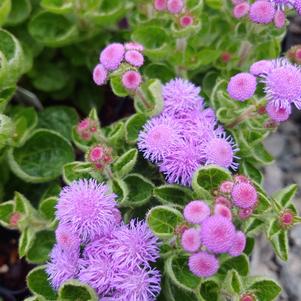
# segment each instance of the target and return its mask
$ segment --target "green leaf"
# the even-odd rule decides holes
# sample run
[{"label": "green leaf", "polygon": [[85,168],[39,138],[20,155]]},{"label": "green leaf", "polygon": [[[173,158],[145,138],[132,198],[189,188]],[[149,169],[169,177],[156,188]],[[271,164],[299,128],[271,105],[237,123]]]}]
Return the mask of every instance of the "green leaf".
[{"label": "green leaf", "polygon": [[32,132],[37,125],[38,121],[38,117],[36,111],[31,107],[21,107],[17,106],[13,108],[12,115],[13,120],[15,124],[15,128],[14,141],[16,145],[16,146],[20,146],[24,144],[27,139],[32,133]]},{"label": "green leaf", "polygon": [[67,45],[74,42],[78,37],[78,33],[76,25],[70,20],[61,15],[54,14],[46,11],[41,11],[32,18],[29,23],[28,28],[30,33],[33,37],[35,39],[41,43],[50,47],[59,47]]},{"label": "green leaf", "polygon": [[120,97],[124,97],[128,96],[129,93],[123,85],[122,83],[121,76],[119,75],[117,76],[115,76],[111,77],[110,82],[111,88],[114,94]]},{"label": "green leaf", "polygon": [[[6,108],[7,104],[11,98],[12,98],[15,93],[16,88],[15,85],[5,87],[1,89],[1,84],[0,86],[0,113],[4,112],[5,108]],[[3,61],[4,57],[3,53],[0,52],[0,59],[2,62],[2,67],[0,63],[0,82],[1,80],[1,72],[3,65]]]},{"label": "green leaf", "polygon": [[169,55],[170,47],[168,43],[169,37],[167,31],[165,31],[163,27],[156,26],[152,25],[141,26],[137,27],[135,31],[132,34],[132,40],[141,43],[145,48],[144,52],[146,56],[148,56],[151,60],[155,61],[159,61]]},{"label": "green leaf", "polygon": [[123,138],[124,140],[125,125],[123,121],[120,121],[110,125],[109,129],[110,129],[106,135],[109,143],[110,144],[116,147],[118,147]]},{"label": "green leaf", "polygon": [[142,84],[138,94],[137,92],[134,98],[134,105],[137,112],[140,113],[144,114],[148,116],[154,116],[159,114],[163,109],[164,103],[162,95],[162,85],[160,81],[156,79],[150,79]]},{"label": "green leaf", "polygon": [[142,129],[147,120],[147,118],[145,115],[138,113],[137,113],[133,115],[126,121],[125,126],[125,133],[126,141],[131,144],[135,144],[137,141],[139,133]]},{"label": "green leaf", "polygon": [[188,267],[188,256],[180,256],[173,255],[175,256],[170,256],[165,262],[165,273],[175,285],[182,289],[186,290],[191,291],[199,286],[201,282],[201,278],[200,278],[196,276],[191,273]]},{"label": "green leaf", "polygon": [[0,150],[8,144],[10,144],[15,131],[15,127],[13,122],[12,121],[9,117],[5,115],[0,113]]},{"label": "green leaf", "polygon": [[198,194],[200,193],[202,194],[204,190],[211,192],[212,192],[219,187],[219,186],[222,182],[227,180],[231,180],[231,175],[229,171],[225,169],[218,166],[213,165],[210,165],[199,168],[196,172],[195,171],[192,182],[192,187],[194,191]]},{"label": "green leaf", "polygon": [[19,255],[21,258],[25,256],[32,245],[35,234],[34,230],[31,228],[26,227],[21,233],[21,235],[19,239],[18,250]]},{"label": "green leaf", "polygon": [[4,24],[10,12],[11,8],[11,0],[0,0],[0,26],[3,25],[3,22]]},{"label": "green leaf", "polygon": [[55,207],[57,203],[57,198],[55,197],[48,197],[40,202],[39,207],[39,211],[43,217],[44,216],[47,219],[51,221],[55,219],[55,213],[56,209]]},{"label": "green leaf", "polygon": [[243,231],[250,236],[254,236],[261,230],[264,225],[264,221],[261,220],[257,218],[250,218],[244,223],[243,227]]},{"label": "green leaf", "polygon": [[174,234],[177,226],[184,222],[182,214],[177,210],[171,207],[165,206],[156,206],[149,211],[147,215],[147,222],[150,228],[154,234],[162,239],[167,239],[172,238]]},{"label": "green leaf", "polygon": [[75,280],[71,280],[66,282],[60,287],[59,292],[59,299],[57,300],[66,301],[95,301],[99,300],[99,299],[97,295],[93,289],[87,285]]},{"label": "green leaf", "polygon": [[48,260],[48,256],[55,243],[55,235],[53,231],[43,230],[41,231],[36,233],[34,237],[33,241],[26,255],[28,261],[35,263],[42,263]]},{"label": "green leaf", "polygon": [[279,258],[284,261],[287,261],[288,259],[289,244],[288,239],[288,235],[287,231],[282,231],[275,235],[271,238],[271,241],[274,251]]},{"label": "green leaf", "polygon": [[221,265],[219,271],[220,274],[222,274],[226,275],[229,270],[233,269],[237,271],[241,276],[247,276],[249,272],[249,263],[248,256],[244,254],[241,255],[236,257],[231,257],[225,260]]},{"label": "green leaf", "polygon": [[263,181],[263,176],[262,172],[258,169],[252,164],[247,161],[243,160],[240,166],[240,169],[241,173],[242,173],[256,182],[260,185],[262,185]]},{"label": "green leaf", "polygon": [[277,192],[274,196],[274,197],[283,207],[287,207],[292,201],[295,196],[296,192],[297,194],[298,187],[296,184],[292,184],[292,185],[286,187]]},{"label": "green leaf", "polygon": [[71,140],[71,135],[72,129],[78,122],[78,115],[74,108],[63,106],[51,106],[39,113],[39,127],[56,131],[69,140]]},{"label": "green leaf", "polygon": [[162,204],[165,204],[185,206],[188,202],[194,199],[193,196],[193,192],[188,188],[184,187],[180,185],[171,185],[168,184],[157,187],[155,187],[153,193],[154,197],[158,199]]},{"label": "green leaf", "polygon": [[89,162],[76,161],[65,164],[63,167],[63,178],[65,183],[70,185],[73,181],[85,178],[86,179],[88,179],[92,177],[90,173],[87,171],[91,169],[91,166]]},{"label": "green leaf", "polygon": [[14,203],[11,201],[7,201],[9,202],[0,203],[0,224],[7,227],[8,226],[11,214],[14,212]]},{"label": "green leaf", "polygon": [[166,65],[162,63],[154,63],[152,64],[148,64],[144,69],[144,75],[150,78],[157,78],[161,80],[163,82],[167,82],[175,77],[175,73],[174,73],[173,69]]},{"label": "green leaf", "polygon": [[39,266],[30,271],[28,275],[27,276],[27,285],[31,292],[35,294],[40,297],[44,298],[47,300],[57,300],[57,295],[56,293],[51,287],[48,280],[48,276],[45,271],[46,266]]},{"label": "green leaf", "polygon": [[72,13],[73,6],[72,4],[72,0],[58,0],[52,1],[54,0],[42,0],[40,4],[44,9],[50,12],[57,14],[65,14]]},{"label": "green leaf", "polygon": [[14,26],[19,24],[25,21],[29,16],[32,8],[31,6],[31,2],[28,0],[19,0],[17,1],[12,1],[12,6],[10,12],[10,13],[6,22],[7,25]]},{"label": "green leaf", "polygon": [[218,10],[222,8],[223,4],[223,0],[205,0],[206,5],[207,5],[211,8]]},{"label": "green leaf", "polygon": [[162,300],[175,301],[182,301],[186,300],[193,301],[199,301],[199,299],[196,294],[195,292],[184,290],[175,285],[166,277],[164,291],[165,299]]},{"label": "green leaf", "polygon": [[204,281],[203,281],[200,289],[200,293],[203,299],[207,301],[217,301],[219,300],[220,290],[218,284],[213,280],[206,280]]},{"label": "green leaf", "polygon": [[227,275],[223,283],[223,288],[230,294],[239,294],[242,292],[243,288],[243,282],[240,276],[236,270],[232,270],[228,271]]},{"label": "green leaf", "polygon": [[115,178],[116,179],[113,179],[109,182],[113,192],[117,195],[117,199],[119,204],[121,204],[125,202],[127,202],[129,191],[129,190],[126,184],[123,180]]},{"label": "green leaf", "polygon": [[261,164],[265,164],[265,165],[273,163],[274,159],[271,154],[269,154],[262,143],[260,143],[255,146],[257,147],[253,147],[252,150],[252,154],[255,160]]},{"label": "green leaf", "polygon": [[274,281],[269,279],[261,278],[256,278],[254,279],[252,284],[248,287],[248,290],[252,291],[260,301],[269,301],[276,300],[277,296],[279,295],[281,291],[281,287]]},{"label": "green leaf", "polygon": [[150,199],[152,195],[154,185],[151,181],[144,177],[138,174],[129,174],[123,179],[127,187],[128,191],[127,199],[121,202],[120,205],[126,207],[136,207],[141,206],[147,203]]},{"label": "green leaf", "polygon": [[74,156],[72,147],[66,139],[56,132],[48,130],[41,129],[33,132],[23,146],[19,148],[11,149],[8,153],[8,162],[13,172],[22,179],[27,182],[37,183],[46,182],[56,178],[62,173],[63,165],[74,160]]},{"label": "green leaf", "polygon": [[202,66],[211,64],[217,60],[220,56],[221,52],[220,50],[209,49],[205,49],[198,52],[198,64]]},{"label": "green leaf", "polygon": [[113,172],[117,174],[117,175],[121,177],[126,175],[131,172],[137,162],[138,152],[136,148],[132,148],[126,152],[121,156],[113,163],[112,168]]}]

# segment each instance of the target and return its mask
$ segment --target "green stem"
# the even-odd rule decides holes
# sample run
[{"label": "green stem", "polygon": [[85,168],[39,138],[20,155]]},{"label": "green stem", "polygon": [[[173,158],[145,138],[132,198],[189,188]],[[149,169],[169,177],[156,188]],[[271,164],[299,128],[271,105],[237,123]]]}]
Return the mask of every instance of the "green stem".
[{"label": "green stem", "polygon": [[248,109],[243,112],[231,122],[227,124],[226,123],[226,127],[230,129],[234,128],[239,124],[244,121],[252,117],[254,114],[256,110],[256,106],[253,105],[248,108]]},{"label": "green stem", "polygon": [[137,97],[140,99],[146,109],[151,110],[152,108],[152,107],[148,102],[145,97],[142,91],[141,90],[140,86],[135,92]]}]

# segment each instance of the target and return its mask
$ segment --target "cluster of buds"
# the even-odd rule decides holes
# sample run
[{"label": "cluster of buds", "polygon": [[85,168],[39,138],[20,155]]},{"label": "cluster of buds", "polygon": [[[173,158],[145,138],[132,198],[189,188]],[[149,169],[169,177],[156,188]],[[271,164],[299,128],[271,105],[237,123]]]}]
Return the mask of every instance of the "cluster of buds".
[{"label": "cluster of buds", "polygon": [[105,48],[101,51],[99,59],[100,63],[96,65],[93,71],[93,79],[96,84],[100,86],[105,84],[112,73],[117,74],[119,70],[121,73],[121,80],[122,84],[127,90],[134,91],[139,87],[142,81],[142,77],[138,69],[144,64],[144,59],[143,52],[144,48],[141,44],[134,42],[131,42],[123,44],[119,43],[114,43],[110,44]]},{"label": "cluster of buds", "polygon": [[93,137],[97,132],[99,127],[97,122],[96,121],[89,118],[85,118],[85,119],[79,122],[76,128],[76,131],[80,138],[85,141],[91,141]]},{"label": "cluster of buds", "polygon": [[299,65],[301,64],[301,45],[296,45],[292,47],[288,50],[288,51],[286,55],[287,57],[290,61]]},{"label": "cluster of buds", "polygon": [[105,167],[111,164],[113,160],[112,154],[112,150],[111,148],[106,146],[107,145],[96,145],[92,147],[91,147],[87,153],[86,156],[86,160],[92,164],[93,168],[94,168],[98,171],[102,171],[106,168]]},{"label": "cluster of buds", "polygon": [[171,14],[176,16],[178,25],[183,28],[193,25],[194,21],[194,18],[190,12],[188,12],[185,6],[184,0],[153,0],[153,4],[155,9],[159,12],[167,12]]},{"label": "cluster of buds", "polygon": [[268,24],[273,22],[277,28],[281,28],[285,25],[286,17],[285,13],[286,9],[294,9],[299,15],[301,12],[301,0],[294,0],[258,0],[253,2],[246,0],[231,0],[234,5],[233,12],[234,17],[238,19],[248,15],[251,21],[255,23],[262,24]]},{"label": "cluster of buds", "polygon": [[215,206],[219,206],[219,210],[225,214],[227,208],[232,216],[232,213],[236,215],[243,220],[247,219],[251,216],[257,205],[257,193],[256,189],[250,180],[246,177],[242,175],[236,175],[232,181],[226,181],[221,184],[217,193],[215,200]]}]

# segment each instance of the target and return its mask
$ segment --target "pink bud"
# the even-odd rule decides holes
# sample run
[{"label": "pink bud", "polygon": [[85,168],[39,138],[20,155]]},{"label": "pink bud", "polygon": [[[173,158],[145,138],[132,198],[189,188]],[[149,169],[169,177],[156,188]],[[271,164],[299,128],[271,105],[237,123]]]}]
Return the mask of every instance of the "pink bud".
[{"label": "pink bud", "polygon": [[12,227],[16,227],[21,217],[21,214],[19,212],[15,212],[13,213],[12,213],[9,219],[9,225]]},{"label": "pink bud", "polygon": [[281,213],[279,219],[282,227],[284,228],[288,228],[293,225],[294,221],[294,213],[290,210],[287,209]]},{"label": "pink bud", "polygon": [[100,86],[105,84],[107,79],[107,71],[102,64],[97,64],[93,71],[93,79],[95,83],[96,84]]},{"label": "pink bud", "polygon": [[193,23],[193,17],[189,15],[185,15],[180,18],[180,23],[181,27],[187,27],[192,25]]},{"label": "pink bud", "polygon": [[215,198],[215,204],[218,205],[218,204],[221,205],[225,206],[229,208],[233,207],[232,206],[231,201],[225,197],[223,196],[219,196]]},{"label": "pink bud", "polygon": [[131,70],[130,71],[126,71],[122,76],[122,83],[125,88],[129,90],[135,90],[138,88],[142,81],[142,78],[139,72]]},{"label": "pink bud", "polygon": [[163,11],[167,9],[166,0],[154,0],[153,5],[154,3],[154,8],[158,11]]},{"label": "pink bud", "polygon": [[277,28],[282,28],[285,24],[286,17],[284,12],[282,10],[278,9],[275,13],[274,18],[274,23]]},{"label": "pink bud", "polygon": [[239,218],[243,220],[245,220],[249,218],[252,214],[253,213],[253,209],[251,208],[247,208],[245,209],[240,209],[238,213]]},{"label": "pink bud", "polygon": [[243,294],[240,298],[240,301],[256,301],[256,299],[254,295],[250,293],[245,293],[247,294]]},{"label": "pink bud", "polygon": [[243,17],[248,14],[250,7],[250,5],[246,2],[242,2],[244,3],[237,4],[233,9],[233,14],[236,19],[239,19]]},{"label": "pink bud", "polygon": [[221,61],[225,63],[228,63],[231,59],[232,57],[231,53],[227,52],[223,52],[220,57]]},{"label": "pink bud", "polygon": [[222,182],[219,188],[220,192],[225,193],[231,193],[234,183],[231,181],[226,181]]},{"label": "pink bud", "polygon": [[97,146],[93,148],[92,148],[89,153],[89,157],[90,161],[95,162],[99,160],[103,157],[104,153],[104,151],[102,147],[101,146]]}]

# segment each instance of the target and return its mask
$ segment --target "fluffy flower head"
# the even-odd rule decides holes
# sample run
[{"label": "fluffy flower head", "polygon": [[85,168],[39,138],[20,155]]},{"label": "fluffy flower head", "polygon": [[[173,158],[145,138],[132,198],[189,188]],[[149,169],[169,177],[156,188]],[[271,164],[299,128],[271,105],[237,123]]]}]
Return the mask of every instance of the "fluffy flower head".
[{"label": "fluffy flower head", "polygon": [[270,118],[275,121],[277,122],[281,122],[286,121],[289,117],[291,113],[291,106],[281,107],[277,108],[273,102],[269,102],[266,107],[266,111]]},{"label": "fluffy flower head", "polygon": [[210,214],[210,209],[208,205],[203,201],[197,200],[193,201],[192,201],[185,206],[184,211],[184,216],[186,220],[190,223],[195,224],[201,224],[205,218],[206,219]]},{"label": "fluffy flower head", "polygon": [[262,24],[266,24],[270,23],[273,19],[274,18],[275,10],[274,5],[270,1],[260,0],[252,4],[250,8],[250,15],[249,13],[250,18],[253,22]]},{"label": "fluffy flower head", "polygon": [[227,252],[230,248],[232,244],[235,234],[235,228],[231,221],[228,219],[219,215],[213,215],[205,220],[202,224],[200,233],[201,239],[202,244],[206,246],[209,251],[216,253],[223,253]]},{"label": "fluffy flower head", "polygon": [[135,67],[140,67],[142,66],[144,62],[144,58],[142,54],[139,51],[135,50],[130,50],[125,53],[125,58],[126,62],[127,62]]},{"label": "fluffy flower head", "polygon": [[266,60],[261,60],[252,64],[250,68],[250,73],[254,75],[254,76],[258,76],[262,74],[266,74],[270,72],[273,66],[273,65],[272,61]]},{"label": "fluffy flower head", "polygon": [[234,185],[234,186],[231,193],[233,202],[237,207],[245,209],[247,208],[251,208],[256,204],[257,200],[257,193],[255,187],[250,183],[238,183]]},{"label": "fluffy flower head", "polygon": [[103,50],[100,55],[100,61],[101,63],[107,70],[112,71],[117,69],[123,60],[125,49],[123,45],[119,43],[113,43],[109,45],[104,49]]},{"label": "fluffy flower head", "polygon": [[235,6],[233,10],[233,14],[236,19],[239,19],[248,14],[250,7],[249,3],[245,2],[241,2],[243,3],[240,3],[236,5]]},{"label": "fluffy flower head", "polygon": [[153,118],[146,123],[143,128],[143,131],[140,132],[138,139],[138,147],[140,151],[142,151],[145,158],[157,162],[162,160],[165,155],[169,152],[172,146],[180,141],[180,127],[175,119],[169,116],[165,115],[161,115],[161,116]]},{"label": "fluffy flower head", "polygon": [[198,230],[193,228],[190,228],[183,233],[181,240],[181,244],[184,250],[188,252],[196,252],[199,248],[201,244],[200,235]]},{"label": "fluffy flower head", "polygon": [[164,0],[153,0],[154,8],[158,11],[163,11],[167,9],[167,4],[166,2],[168,1]]},{"label": "fluffy flower head", "polygon": [[189,111],[199,107],[200,104],[203,105],[203,98],[199,97],[200,88],[195,86],[187,80],[184,80],[180,78],[177,78],[170,81],[163,86],[163,92],[162,92],[164,100],[164,111],[171,113],[175,113],[181,111]]},{"label": "fluffy flower head", "polygon": [[100,85],[104,85],[107,79],[108,74],[107,71],[102,64],[97,64],[99,65],[96,65],[93,71],[93,79],[96,84],[100,86]]},{"label": "fluffy flower head", "polygon": [[221,204],[217,204],[216,206],[215,204],[214,213],[215,215],[219,215],[224,217],[230,220],[232,220],[232,214],[230,209],[226,206]]},{"label": "fluffy flower head", "polygon": [[138,71],[130,70],[128,71],[126,71],[122,76],[122,83],[125,88],[129,90],[136,90],[140,85],[142,81],[142,79],[141,75]]},{"label": "fluffy flower head", "polygon": [[78,236],[72,232],[72,227],[68,224],[59,224],[59,225],[55,232],[56,238],[56,240],[58,244],[63,250],[68,251],[79,251],[80,244],[80,240]]},{"label": "fluffy flower head", "polygon": [[174,14],[178,14],[183,10],[184,6],[184,1],[182,0],[167,0],[167,8],[170,13]]},{"label": "fluffy flower head", "polygon": [[106,185],[97,183],[97,181],[92,179],[88,180],[83,180],[75,181],[61,191],[58,203],[56,207],[57,211],[56,213],[57,217],[62,224],[69,224],[73,233],[77,234],[81,239],[83,241],[88,241],[98,235],[102,235],[114,226],[116,219],[114,215],[114,211],[116,208],[115,195],[111,193]]},{"label": "fluffy flower head", "polygon": [[246,243],[246,237],[244,233],[240,231],[237,231],[235,235],[231,246],[229,250],[229,255],[233,256],[237,256],[241,255],[244,249],[245,249]]},{"label": "fluffy flower head", "polygon": [[188,263],[190,271],[194,274],[199,277],[210,277],[214,275],[218,270],[219,266],[219,263],[215,256],[206,252],[199,252],[199,253],[191,255],[189,258],[189,263]]},{"label": "fluffy flower head", "polygon": [[240,101],[244,101],[252,97],[254,94],[257,86],[256,79],[252,74],[248,73],[239,73],[231,78],[228,84],[227,90],[230,97],[236,100]]}]

